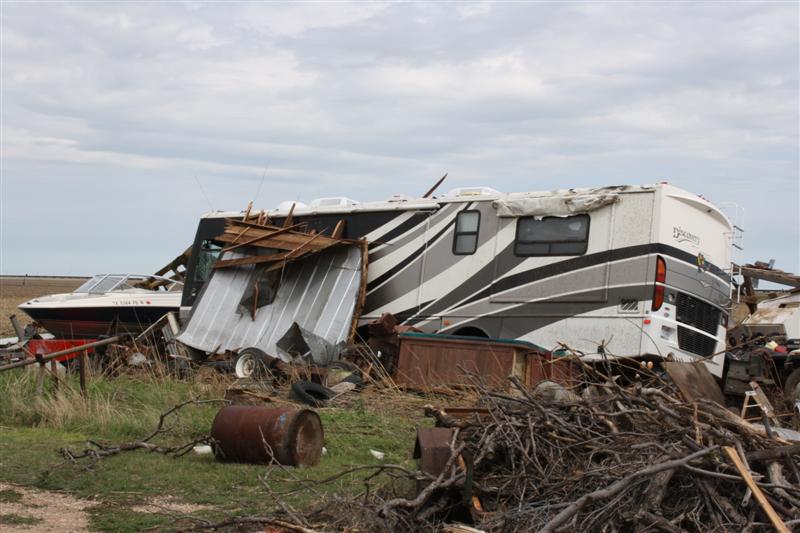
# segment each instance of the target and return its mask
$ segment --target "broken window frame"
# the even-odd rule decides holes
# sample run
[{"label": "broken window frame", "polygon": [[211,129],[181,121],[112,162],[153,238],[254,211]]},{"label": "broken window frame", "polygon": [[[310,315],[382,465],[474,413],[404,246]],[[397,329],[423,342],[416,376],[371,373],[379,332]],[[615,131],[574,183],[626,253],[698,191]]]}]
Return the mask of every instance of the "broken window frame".
[{"label": "broken window frame", "polygon": [[[588,249],[590,226],[591,220],[589,214],[580,214],[563,217],[554,216],[540,217],[531,216],[518,218],[514,243],[514,255],[520,257],[570,256],[576,256],[585,254]],[[521,226],[532,221],[536,224],[546,224],[550,221],[558,221],[560,225],[566,221],[580,219],[585,221],[585,228],[583,235],[580,239],[574,238],[547,238],[521,239],[520,234]],[[532,251],[528,252],[521,250],[521,247],[531,246],[529,245],[543,245],[547,247],[541,252],[536,252]],[[565,251],[557,245],[561,244],[578,245],[582,245],[580,249],[572,251]]]},{"label": "broken window frame", "polygon": [[[481,216],[480,210],[464,210],[458,213],[455,222],[454,235],[452,245],[452,253],[455,255],[472,255],[477,251],[480,228]],[[477,214],[477,223],[474,231],[467,231],[459,230],[459,223],[462,219],[464,215],[471,215],[473,214]],[[472,242],[471,251],[458,251],[458,246],[459,240],[463,237],[472,237],[473,241]]]}]

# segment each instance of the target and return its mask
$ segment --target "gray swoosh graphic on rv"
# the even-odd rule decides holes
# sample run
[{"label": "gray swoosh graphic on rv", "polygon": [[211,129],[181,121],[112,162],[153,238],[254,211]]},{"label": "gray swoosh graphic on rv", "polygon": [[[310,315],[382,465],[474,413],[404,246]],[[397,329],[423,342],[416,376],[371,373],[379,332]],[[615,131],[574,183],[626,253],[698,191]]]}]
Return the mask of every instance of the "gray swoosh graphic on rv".
[{"label": "gray swoosh graphic on rv", "polygon": [[[380,264],[381,268],[373,268],[370,272],[370,277],[368,281],[368,291],[372,291],[393,277],[422,255],[430,244],[441,237],[455,221],[456,211],[451,210],[450,214],[444,211],[435,213],[420,235],[424,239],[416,239],[417,243],[411,242],[394,251],[392,265],[390,269],[385,269],[387,260]],[[432,238],[426,235],[427,231],[436,232]],[[370,264],[376,267],[376,260]],[[383,273],[375,274],[376,270]]]},{"label": "gray swoosh graphic on rv", "polygon": [[424,213],[419,213],[417,217],[420,222],[402,236],[398,238],[393,242],[382,247],[370,254],[370,261],[374,262],[398,250],[407,244],[412,242],[427,230],[426,219],[431,218],[430,226],[434,225],[439,217],[447,217],[455,211],[460,204],[447,204],[431,215]]},{"label": "gray swoosh graphic on rv", "polygon": [[[384,256],[392,250],[395,245],[392,241],[412,230],[420,224],[425,222],[430,213],[419,211],[408,211],[401,214],[391,228],[386,229],[382,227],[378,229],[382,232],[377,236],[367,237],[370,242],[370,256],[373,261],[378,259]],[[376,229],[374,233],[379,232]]]},{"label": "gray swoosh graphic on rv", "polygon": [[[385,306],[402,296],[419,288],[422,271],[423,258],[431,255],[425,251],[432,248],[438,243],[442,242],[445,237],[450,233],[455,220],[456,210],[449,214],[443,213],[437,213],[434,217],[445,220],[432,220],[431,227],[446,220],[445,225],[430,239],[400,262],[396,266],[375,279],[371,280],[368,285],[368,292],[364,315],[368,315],[381,307]],[[375,285],[370,291],[369,284]]]},{"label": "gray swoosh graphic on rv", "polygon": [[[565,317],[581,313],[584,307],[594,308],[613,307],[620,302],[612,296],[623,292],[629,299],[646,300],[652,291],[652,283],[648,282],[640,276],[634,280],[626,280],[626,283],[634,283],[635,285],[604,287],[605,283],[599,284],[596,281],[598,277],[605,277],[604,267],[596,267],[592,275],[586,276],[586,271],[568,273],[556,279],[550,278],[538,283],[540,292],[529,298],[522,297],[516,300],[497,301],[487,297],[466,304],[441,313],[442,316],[455,317],[464,317],[494,314],[498,309],[515,308],[522,310],[536,310],[538,314],[558,315],[563,312]],[[618,276],[625,276],[626,272],[637,270],[640,265],[630,265],[630,268],[623,268]],[[535,297],[538,301],[529,301]]]},{"label": "gray swoosh graphic on rv", "polygon": [[[461,316],[475,316],[473,318],[440,330],[446,332],[459,329],[466,326],[480,327],[492,337],[505,338],[518,338],[546,325],[568,318],[606,308],[617,309],[617,303],[622,299],[636,299],[641,302],[640,296],[652,288],[649,284],[641,284],[632,286],[609,288],[608,293],[608,302],[601,302],[596,300],[606,290],[602,289],[589,290],[582,293],[587,300],[596,299],[592,301],[579,302],[573,301],[564,301],[560,298],[554,298],[546,302],[520,303],[514,304],[510,303],[503,305],[500,309],[494,304],[490,310],[487,306],[483,308],[484,313],[477,313],[478,309],[473,309],[482,303],[471,304]],[[530,327],[510,337],[502,324],[509,318],[518,318],[538,324],[534,327]],[[460,314],[449,314],[445,316],[457,318]],[[632,314],[633,319],[641,316]]]},{"label": "gray swoosh graphic on rv", "polygon": [[[450,293],[436,300],[428,307],[420,310],[419,317],[408,321],[412,324],[421,321],[422,317],[443,314],[448,309],[457,307],[457,304],[469,299],[467,303],[493,298],[502,299],[501,293],[519,290],[522,287],[541,282],[549,282],[576,269],[581,269],[575,275],[592,275],[584,269],[593,266],[598,266],[603,270],[609,265],[610,284],[614,285],[639,280],[646,281],[651,288],[654,280],[655,254],[661,252],[668,260],[667,285],[704,299],[718,306],[723,306],[728,298],[727,285],[716,276],[709,274],[702,276],[702,281],[697,279],[696,271],[668,254],[669,250],[662,250],[648,245],[601,252],[580,257],[580,261],[573,260],[561,261],[525,271],[512,276],[518,280],[516,284],[504,283],[504,276],[520,262],[501,261],[502,267],[498,266],[498,273],[493,272],[493,267],[491,263],[485,266]],[[511,255],[513,243],[497,255]],[[620,271],[619,263],[632,265]],[[576,288],[583,288],[586,284],[576,283]],[[629,259],[636,258],[639,253],[636,263],[631,263]],[[554,293],[566,292],[564,287]],[[492,278],[495,274],[499,277],[495,282]],[[545,295],[538,294],[532,297],[540,298]],[[640,267],[645,270],[636,272]],[[635,271],[627,271],[629,267]]]}]

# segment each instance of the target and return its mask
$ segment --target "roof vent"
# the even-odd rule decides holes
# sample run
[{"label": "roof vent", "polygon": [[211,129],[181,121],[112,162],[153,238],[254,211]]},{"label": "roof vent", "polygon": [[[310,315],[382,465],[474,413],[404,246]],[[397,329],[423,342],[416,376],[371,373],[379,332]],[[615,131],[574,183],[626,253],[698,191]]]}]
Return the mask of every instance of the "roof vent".
[{"label": "roof vent", "polygon": [[410,196],[403,194],[399,193],[391,196],[387,201],[390,202],[405,202],[413,200],[414,199]]},{"label": "roof vent", "polygon": [[328,198],[320,198],[311,201],[310,206],[312,208],[325,208],[348,207],[358,205],[360,202],[344,197],[332,197]]},{"label": "roof vent", "polygon": [[490,187],[463,187],[454,189],[445,194],[446,197],[476,196],[492,195],[493,196],[500,195],[500,192]]},{"label": "roof vent", "polygon": [[282,201],[278,206],[276,211],[287,212],[291,209],[292,205],[295,205],[295,210],[299,210],[308,208],[308,206],[302,202],[292,201]]}]

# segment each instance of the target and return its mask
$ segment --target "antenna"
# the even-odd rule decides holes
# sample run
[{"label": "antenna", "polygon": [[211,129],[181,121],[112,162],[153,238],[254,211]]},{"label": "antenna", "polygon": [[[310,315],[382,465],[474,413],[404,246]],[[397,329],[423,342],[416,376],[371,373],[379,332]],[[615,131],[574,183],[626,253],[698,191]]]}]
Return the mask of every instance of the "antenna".
[{"label": "antenna", "polygon": [[261,181],[260,182],[254,198],[253,199],[253,203],[255,204],[258,200],[259,195],[266,177],[267,175],[268,170],[271,165],[271,160],[270,160],[265,167],[264,170]]},{"label": "antenna", "polygon": [[421,197],[424,198],[428,198],[442,183],[446,178],[448,174],[449,173],[445,173],[426,193]]},{"label": "antenna", "polygon": [[198,186],[209,205],[211,211],[215,211],[214,210],[213,206],[210,200],[198,178],[197,175],[194,175],[194,178]]}]

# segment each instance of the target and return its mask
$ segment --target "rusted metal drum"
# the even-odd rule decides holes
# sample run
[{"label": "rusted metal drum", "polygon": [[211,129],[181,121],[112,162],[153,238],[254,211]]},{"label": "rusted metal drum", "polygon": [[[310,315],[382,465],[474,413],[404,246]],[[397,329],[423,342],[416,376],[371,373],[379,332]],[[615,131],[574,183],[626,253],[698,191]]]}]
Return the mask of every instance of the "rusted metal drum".
[{"label": "rusted metal drum", "polygon": [[212,424],[211,435],[215,441],[214,450],[217,459],[225,461],[259,463],[277,462],[284,465],[297,466],[312,466],[318,464],[322,452],[324,437],[321,421],[317,413],[310,410],[300,410],[285,408],[268,408],[257,406],[242,406],[237,405],[223,407],[217,414]]}]

